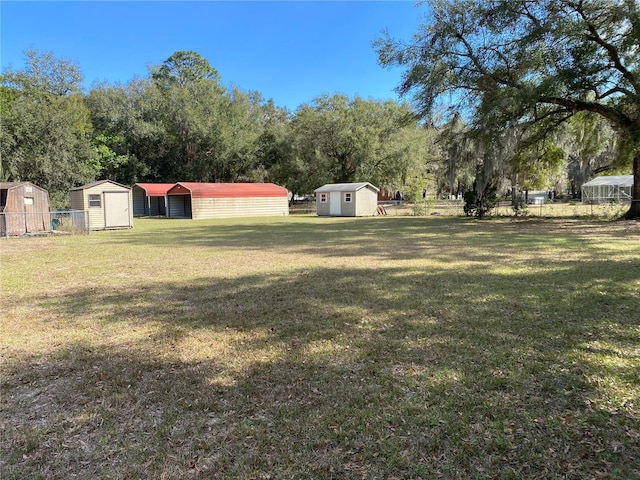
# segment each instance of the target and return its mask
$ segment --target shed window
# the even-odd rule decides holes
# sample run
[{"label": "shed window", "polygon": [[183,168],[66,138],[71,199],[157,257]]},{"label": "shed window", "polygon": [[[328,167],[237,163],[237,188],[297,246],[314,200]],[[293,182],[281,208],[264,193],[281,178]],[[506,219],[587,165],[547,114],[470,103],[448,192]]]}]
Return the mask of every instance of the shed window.
[{"label": "shed window", "polygon": [[352,200],[352,194],[350,193],[345,193],[345,202],[351,202]]},{"label": "shed window", "polygon": [[90,194],[88,195],[89,207],[101,207],[101,195],[99,194]]},{"label": "shed window", "polygon": [[326,203],[327,201],[327,194],[325,193],[321,193],[320,196],[320,202],[322,203]]}]

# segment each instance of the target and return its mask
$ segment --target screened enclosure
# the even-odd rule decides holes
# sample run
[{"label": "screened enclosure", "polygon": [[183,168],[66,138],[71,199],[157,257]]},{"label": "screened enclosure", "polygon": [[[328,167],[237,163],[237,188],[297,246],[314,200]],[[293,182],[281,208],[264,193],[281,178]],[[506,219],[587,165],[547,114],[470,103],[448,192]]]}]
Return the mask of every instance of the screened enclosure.
[{"label": "screened enclosure", "polygon": [[626,175],[624,176],[603,176],[595,178],[582,185],[582,202],[594,204],[605,203],[619,203],[630,202],[632,197],[633,175]]}]

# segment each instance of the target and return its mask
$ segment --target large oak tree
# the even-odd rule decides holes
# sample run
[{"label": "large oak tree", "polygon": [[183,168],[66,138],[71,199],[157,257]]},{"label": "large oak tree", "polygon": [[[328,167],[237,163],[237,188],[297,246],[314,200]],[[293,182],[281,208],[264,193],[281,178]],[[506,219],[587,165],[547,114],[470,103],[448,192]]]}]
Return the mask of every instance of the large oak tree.
[{"label": "large oak tree", "polygon": [[453,106],[478,123],[498,128],[535,123],[551,129],[579,112],[592,112],[608,120],[620,137],[620,154],[631,162],[634,177],[633,200],[625,218],[640,219],[640,11],[637,0],[442,0],[430,0],[425,21],[409,43],[387,37],[377,40],[376,46],[382,65],[401,65],[407,69],[399,89],[403,93],[413,93],[421,113],[426,116]]}]

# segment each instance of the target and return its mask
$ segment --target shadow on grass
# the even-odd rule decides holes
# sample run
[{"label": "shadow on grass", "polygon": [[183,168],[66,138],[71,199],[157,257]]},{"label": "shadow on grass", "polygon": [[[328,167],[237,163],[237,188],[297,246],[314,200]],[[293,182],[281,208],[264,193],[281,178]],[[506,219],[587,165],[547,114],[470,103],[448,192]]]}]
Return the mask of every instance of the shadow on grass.
[{"label": "shadow on grass", "polygon": [[554,248],[568,248],[576,251],[594,253],[591,236],[635,239],[640,233],[640,226],[635,222],[618,223],[615,229],[610,222],[587,222],[583,220],[551,219],[496,219],[484,221],[445,217],[389,217],[343,218],[286,217],[282,219],[236,219],[193,221],[174,221],[167,219],[146,220],[141,230],[125,232],[121,236],[108,238],[107,243],[177,249],[186,247],[237,248],[262,251],[270,249],[295,248],[310,255],[323,255],[328,257],[369,256],[398,260],[414,258],[421,255],[438,258],[444,261],[465,260],[495,262],[496,256],[506,249],[518,248],[524,251],[533,251]]},{"label": "shadow on grass", "polygon": [[[640,419],[637,412],[638,359],[628,356],[640,342],[637,291],[632,290],[638,271],[620,262],[601,260],[566,262],[554,275],[541,282],[537,271],[512,277],[475,265],[454,274],[444,267],[422,272],[400,268],[315,268],[293,275],[250,275],[232,279],[206,277],[185,282],[161,281],[115,290],[81,288],[55,296],[30,299],[34,305],[59,314],[55,322],[95,323],[95,338],[65,340],[54,354],[18,359],[3,367],[3,478],[184,478],[421,478],[584,478],[597,473],[610,478],[632,478],[640,475]],[[247,230],[239,234],[230,227],[209,240],[190,238],[214,246],[241,241],[246,248],[254,245]],[[308,240],[308,248],[331,254],[332,247]],[[467,227],[443,224],[455,238]],[[142,337],[119,331],[138,328],[152,332]],[[410,237],[411,222],[403,221],[403,235]],[[393,222],[381,221],[379,226],[394,232]],[[281,241],[269,226],[272,246]]]}]

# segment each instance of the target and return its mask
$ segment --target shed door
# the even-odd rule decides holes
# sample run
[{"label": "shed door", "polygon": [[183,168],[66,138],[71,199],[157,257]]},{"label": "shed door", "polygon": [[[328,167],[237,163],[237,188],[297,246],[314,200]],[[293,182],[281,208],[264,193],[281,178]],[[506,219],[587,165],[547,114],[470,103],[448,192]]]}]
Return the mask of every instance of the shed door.
[{"label": "shed door", "polygon": [[124,227],[130,227],[129,204],[129,192],[104,192],[104,202],[105,228]]},{"label": "shed door", "polygon": [[41,204],[43,202],[38,202],[38,199],[33,196],[24,196],[24,203],[25,227],[25,233],[34,232],[45,231],[50,228],[49,221],[49,211],[42,211]]},{"label": "shed door", "polygon": [[341,215],[341,192],[330,192],[329,203],[330,211],[330,215]]}]

